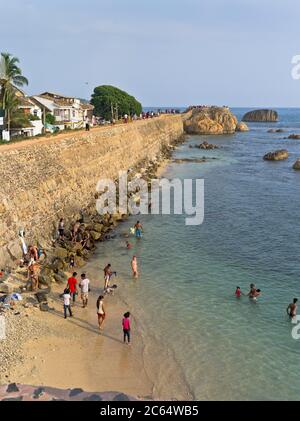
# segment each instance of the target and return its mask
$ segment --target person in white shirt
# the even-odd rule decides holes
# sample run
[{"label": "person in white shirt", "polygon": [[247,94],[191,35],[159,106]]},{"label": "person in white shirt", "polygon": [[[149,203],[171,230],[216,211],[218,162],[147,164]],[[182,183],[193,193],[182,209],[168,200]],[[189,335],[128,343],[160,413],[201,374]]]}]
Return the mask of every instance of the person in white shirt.
[{"label": "person in white shirt", "polygon": [[65,289],[63,296],[64,304],[64,318],[67,319],[67,311],[69,311],[69,313],[70,317],[74,317],[73,316],[71,309],[70,301],[71,297],[70,292],[68,289]]},{"label": "person in white shirt", "polygon": [[79,285],[81,289],[81,297],[83,304],[83,308],[86,308],[88,304],[89,285],[90,283],[89,279],[87,278],[85,274],[82,274],[81,276],[81,280]]}]

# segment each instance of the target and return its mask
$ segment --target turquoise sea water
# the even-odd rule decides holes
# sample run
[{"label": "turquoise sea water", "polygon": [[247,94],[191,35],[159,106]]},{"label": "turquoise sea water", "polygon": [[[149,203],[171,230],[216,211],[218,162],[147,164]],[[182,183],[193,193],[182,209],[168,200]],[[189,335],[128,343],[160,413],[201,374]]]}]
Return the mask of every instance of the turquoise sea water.
[{"label": "turquoise sea water", "polygon": [[[300,155],[300,141],[282,139],[290,133],[300,133],[300,109],[279,109],[280,121],[274,124],[250,124],[251,132],[225,136],[188,136],[187,141],[174,152],[175,158],[205,156],[219,158],[203,163],[168,164],[163,176],[170,178],[205,178],[205,219],[203,225],[191,227],[185,225],[183,216],[144,216],[140,218],[145,228],[144,239],[139,242],[132,238],[134,249],[129,252],[125,249],[122,233],[128,232],[135,218],[118,227],[116,238],[102,245],[98,252],[106,256],[122,280],[119,290],[143,328],[146,359],[155,361],[162,382],[172,382],[172,370],[178,369],[196,399],[242,400],[300,399],[300,341],[291,337],[292,325],[286,317],[286,306],[295,297],[300,297],[300,225],[298,219],[300,204],[300,173],[292,170],[293,163]],[[262,297],[254,304],[246,296],[237,301],[233,294],[238,284],[246,294],[252,281],[262,290]],[[279,148],[287,148],[290,153],[289,159],[281,162],[266,162],[261,159],[265,153]],[[130,259],[133,254],[137,254],[140,265],[141,277],[138,281],[131,280]],[[200,143],[205,140],[220,145],[221,149],[209,151],[188,148],[190,144]],[[267,133],[268,128],[283,127],[287,133]],[[177,366],[168,364],[168,354],[175,358]],[[232,109],[240,117],[246,110]]]}]

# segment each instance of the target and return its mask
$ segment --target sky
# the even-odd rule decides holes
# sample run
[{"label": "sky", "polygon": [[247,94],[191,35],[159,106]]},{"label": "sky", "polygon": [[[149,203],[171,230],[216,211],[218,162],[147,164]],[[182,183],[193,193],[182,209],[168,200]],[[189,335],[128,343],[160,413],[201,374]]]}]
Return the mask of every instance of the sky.
[{"label": "sky", "polygon": [[300,79],[294,80],[291,75],[293,56],[300,55],[300,0],[294,0],[50,0],[0,0],[0,51],[9,52],[20,59],[21,68],[30,83],[26,90],[29,95],[50,91],[88,99],[95,87],[104,84],[114,85],[132,94],[146,106],[184,106],[194,104],[229,105],[233,107],[272,106],[300,107]]}]

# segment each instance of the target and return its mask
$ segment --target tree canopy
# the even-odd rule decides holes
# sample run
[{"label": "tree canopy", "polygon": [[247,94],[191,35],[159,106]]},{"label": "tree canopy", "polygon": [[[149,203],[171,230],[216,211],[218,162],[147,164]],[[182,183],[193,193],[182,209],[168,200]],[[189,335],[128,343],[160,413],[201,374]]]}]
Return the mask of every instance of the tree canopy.
[{"label": "tree canopy", "polygon": [[107,119],[105,120],[110,120],[113,118],[121,117],[126,114],[131,115],[137,114],[138,116],[142,111],[142,107],[141,103],[137,101],[134,97],[116,87],[108,85],[103,85],[95,88],[92,96],[91,103],[95,108],[95,115]]},{"label": "tree canopy", "polygon": [[10,128],[10,124],[13,114],[17,113],[18,107],[18,98],[16,92],[17,87],[21,87],[24,85],[28,85],[28,80],[22,75],[22,71],[18,65],[20,60],[8,53],[1,53],[0,66],[0,105],[5,111],[5,116],[7,121],[8,131]]}]

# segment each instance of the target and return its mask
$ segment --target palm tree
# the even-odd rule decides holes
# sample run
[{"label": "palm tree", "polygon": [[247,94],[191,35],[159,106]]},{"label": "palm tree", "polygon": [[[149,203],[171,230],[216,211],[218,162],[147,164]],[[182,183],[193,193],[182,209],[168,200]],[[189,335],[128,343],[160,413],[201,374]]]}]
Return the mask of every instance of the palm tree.
[{"label": "palm tree", "polygon": [[28,84],[27,78],[22,75],[22,71],[18,65],[20,60],[8,53],[1,53],[0,68],[0,103],[5,111],[5,115],[8,123],[8,131],[10,127],[10,117],[12,112],[17,108],[17,104],[16,87],[21,87]]}]

